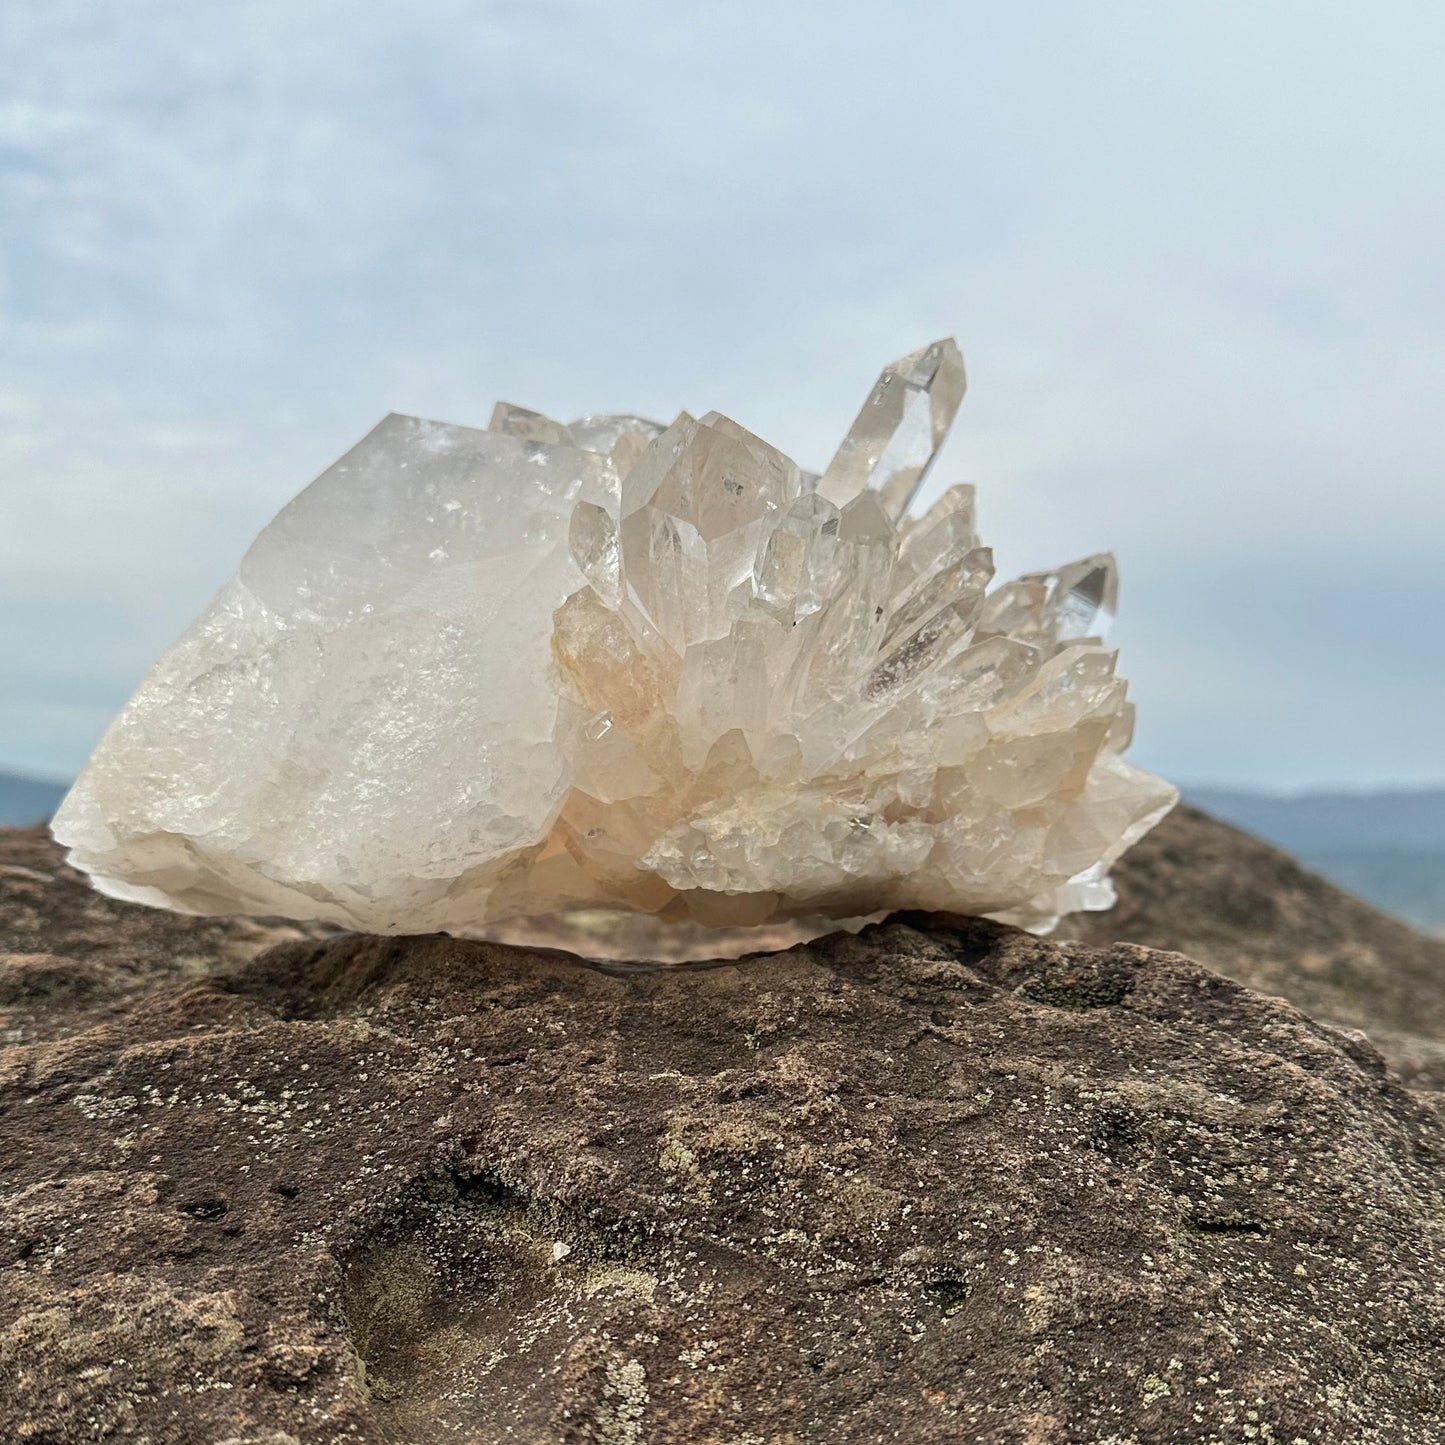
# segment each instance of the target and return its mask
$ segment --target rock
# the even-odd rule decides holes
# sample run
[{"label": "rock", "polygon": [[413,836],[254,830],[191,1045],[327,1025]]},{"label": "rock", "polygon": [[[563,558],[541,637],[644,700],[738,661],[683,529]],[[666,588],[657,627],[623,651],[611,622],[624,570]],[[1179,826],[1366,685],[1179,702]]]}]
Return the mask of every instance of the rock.
[{"label": "rock", "polygon": [[1097,944],[1125,940],[1182,953],[1262,993],[1281,995],[1320,1020],[1367,1032],[1394,1069],[1416,1088],[1445,1088],[1445,940],[1427,937],[1303,868],[1286,853],[1192,807],[1181,806],[1114,868],[1120,903],[1107,913],[1075,915],[1064,921],[1057,936]]},{"label": "rock", "polygon": [[97,1003],[135,997],[157,982],[184,976],[207,976],[215,967],[244,960],[280,942],[322,935],[320,930],[267,920],[189,917],[118,902],[96,893],[81,874],[64,863],[63,852],[41,827],[0,830],[0,1044],[29,1041],[69,1027],[72,1021],[62,1006],[66,1001]]},{"label": "rock", "polygon": [[[1429,1097],[1402,1088],[1370,1045],[1168,952],[1041,941],[995,924],[903,914],[883,925],[741,964],[662,973],[600,972],[561,955],[435,938],[301,940],[200,970],[138,947],[118,989],[103,951],[90,952],[91,984],[11,994],[12,1041],[0,1060],[0,1440],[442,1445],[446,1442],[964,1441],[998,1445],[1445,1441],[1445,1273],[1438,1228],[1444,1126]],[[47,934],[27,950],[68,958],[74,935]]]}]

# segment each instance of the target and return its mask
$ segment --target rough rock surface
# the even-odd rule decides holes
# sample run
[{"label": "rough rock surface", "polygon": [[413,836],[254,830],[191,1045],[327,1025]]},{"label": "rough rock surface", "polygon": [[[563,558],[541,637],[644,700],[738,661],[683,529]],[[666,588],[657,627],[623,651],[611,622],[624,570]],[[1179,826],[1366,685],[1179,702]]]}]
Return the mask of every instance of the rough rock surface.
[{"label": "rough rock surface", "polygon": [[43,828],[0,829],[0,1044],[29,1040],[72,1028],[73,1009],[136,997],[155,984],[189,976],[203,977],[219,966],[244,961],[275,944],[318,934],[292,924],[236,918],[197,918],[121,903],[94,892],[83,876],[63,863],[64,853]]},{"label": "rough rock surface", "polygon": [[1066,920],[1056,936],[1100,945],[1123,940],[1182,953],[1260,992],[1282,996],[1320,1020],[1365,1030],[1399,1075],[1418,1088],[1445,1089],[1445,940],[1427,937],[1298,865],[1288,854],[1194,808],[1181,806],[1121,861],[1113,874],[1121,899],[1108,913],[1076,915]]},{"label": "rough rock surface", "polygon": [[[610,976],[556,955],[434,938],[294,940],[255,957],[223,928],[85,899],[73,877],[11,860],[42,844],[21,834],[0,855],[0,970],[9,1016],[0,1067],[0,1439],[30,1442],[147,1441],[157,1445],[443,1445],[449,1441],[740,1442],[961,1441],[1008,1445],[1445,1441],[1445,1264],[1441,1252],[1443,1126],[1428,1097],[1401,1088],[1369,1045],[1170,953],[1043,942],[998,926],[919,914],[738,966]],[[120,917],[137,932],[112,957],[96,939]],[[55,906],[55,930],[17,929]]]}]

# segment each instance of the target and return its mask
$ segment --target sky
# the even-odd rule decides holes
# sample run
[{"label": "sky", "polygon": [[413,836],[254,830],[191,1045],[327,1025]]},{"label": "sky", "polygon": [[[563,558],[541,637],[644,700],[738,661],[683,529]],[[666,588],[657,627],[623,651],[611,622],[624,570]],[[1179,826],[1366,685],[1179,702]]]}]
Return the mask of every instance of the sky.
[{"label": "sky", "polygon": [[392,409],[483,426],[498,396],[565,417],[596,410],[725,412],[815,469],[823,466],[884,362],[942,334],[960,338],[971,389],[929,487],[978,482],[983,528],[1005,575],[1112,548],[1122,565],[1121,665],[1141,709],[1136,759],[1180,781],[1279,788],[1403,785],[1445,781],[1445,468],[1441,400],[1445,385],[1445,11],[1432,3],[1220,0],[1205,7],[1073,0],[691,4],[684,0],[307,0],[8,0],[0,9],[0,766],[64,778],[75,771],[150,663],[192,619],[276,509]]}]

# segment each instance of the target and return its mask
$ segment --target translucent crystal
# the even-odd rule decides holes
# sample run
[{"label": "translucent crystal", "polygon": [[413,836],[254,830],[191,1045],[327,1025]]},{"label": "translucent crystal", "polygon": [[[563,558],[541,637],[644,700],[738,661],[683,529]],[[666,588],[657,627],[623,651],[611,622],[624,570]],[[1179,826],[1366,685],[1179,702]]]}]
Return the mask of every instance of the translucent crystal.
[{"label": "translucent crystal", "polygon": [[890,518],[902,518],[947,435],[966,391],[966,377],[962,356],[952,338],[935,342],[886,366],[817,487],[819,494],[841,506],[870,486],[877,491]]},{"label": "translucent crystal", "polygon": [[506,402],[498,402],[495,406],[487,430],[546,445],[576,446],[576,441],[566,426],[540,413]]},{"label": "translucent crystal", "polygon": [[584,449],[605,454],[612,460],[620,475],[629,471],[651,442],[666,429],[661,424],[639,417],[623,414],[589,414],[572,422],[568,429],[576,445]]},{"label": "translucent crystal", "polygon": [[617,525],[606,509],[594,503],[578,502],[573,511],[569,531],[571,552],[586,579],[609,605],[616,607],[620,600],[620,558]]},{"label": "translucent crystal", "polygon": [[1100,554],[1062,568],[1056,573],[1042,576],[1051,589],[1045,607],[1045,628],[1056,640],[1067,641],[1105,632],[1117,612],[1117,566],[1111,554]]},{"label": "translucent crystal", "polygon": [[1106,904],[1108,865],[1173,804],[1173,789],[1124,761],[1134,714],[1102,635],[1116,607],[1116,570],[1104,555],[990,588],[993,558],[977,537],[972,486],[951,487],[923,516],[904,516],[964,393],[964,366],[952,341],[936,343],[886,368],[827,472],[819,478],[725,416],[681,414],[669,428],[632,416],[586,416],[568,424],[502,402],[485,432],[391,416],[276,516],[207,611],[158,663],[110,730],[55,820],[56,833],[104,892],[189,912],[283,914],[376,931],[572,938],[591,953],[615,946],[669,958],[782,939],[902,906],[985,913],[1041,929],[1066,910]]},{"label": "translucent crystal", "polygon": [[1117,566],[1111,554],[1097,554],[1054,571],[1027,574],[999,589],[989,599],[980,618],[980,630],[1058,643],[1105,633],[1117,612]]},{"label": "translucent crystal", "polygon": [[761,548],[754,570],[753,595],[760,607],[788,626],[820,609],[835,586],[841,515],[836,507],[812,492],[798,495],[781,514]]}]

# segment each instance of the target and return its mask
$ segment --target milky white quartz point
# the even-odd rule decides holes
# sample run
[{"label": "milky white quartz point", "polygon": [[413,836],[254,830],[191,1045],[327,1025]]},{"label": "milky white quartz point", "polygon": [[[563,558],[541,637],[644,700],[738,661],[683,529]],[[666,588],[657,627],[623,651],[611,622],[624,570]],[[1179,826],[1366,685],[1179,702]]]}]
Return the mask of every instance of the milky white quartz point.
[{"label": "milky white quartz point", "polygon": [[1174,805],[1174,789],[1125,761],[1133,710],[1101,634],[1116,607],[1116,570],[1106,555],[993,587],[993,559],[976,534],[973,487],[951,487],[921,517],[907,514],[965,393],[963,358],[947,339],[889,365],[821,478],[716,412],[664,426],[635,417],[589,415],[567,425],[503,402],[484,431],[391,415],[287,506],[256,539],[235,577],[153,669],[110,729],[53,822],[54,833],[103,893],[190,913],[279,915],[377,932],[523,938],[667,960],[761,947],[902,907],[984,914],[1044,930],[1066,912],[1109,905],[1108,866]]}]

